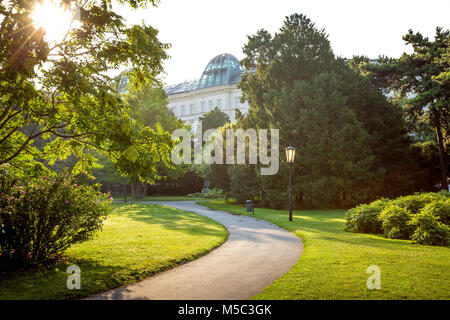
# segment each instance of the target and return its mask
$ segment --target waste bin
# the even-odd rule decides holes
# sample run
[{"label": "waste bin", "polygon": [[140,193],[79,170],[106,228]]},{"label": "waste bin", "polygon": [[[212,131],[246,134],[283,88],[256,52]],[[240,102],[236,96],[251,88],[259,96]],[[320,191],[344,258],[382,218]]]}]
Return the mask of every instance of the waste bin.
[{"label": "waste bin", "polygon": [[254,204],[252,200],[246,200],[246,211],[249,212],[253,212],[254,214]]}]

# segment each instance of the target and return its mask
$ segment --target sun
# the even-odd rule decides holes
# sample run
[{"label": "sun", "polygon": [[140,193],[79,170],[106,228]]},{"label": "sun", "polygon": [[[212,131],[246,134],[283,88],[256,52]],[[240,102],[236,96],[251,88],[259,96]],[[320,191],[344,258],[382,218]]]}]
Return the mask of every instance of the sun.
[{"label": "sun", "polygon": [[58,42],[63,40],[65,36],[72,26],[73,19],[73,15],[69,8],[64,7],[61,1],[57,0],[43,0],[36,5],[32,13],[32,18],[36,28],[42,27],[45,32],[45,37],[48,42]]}]

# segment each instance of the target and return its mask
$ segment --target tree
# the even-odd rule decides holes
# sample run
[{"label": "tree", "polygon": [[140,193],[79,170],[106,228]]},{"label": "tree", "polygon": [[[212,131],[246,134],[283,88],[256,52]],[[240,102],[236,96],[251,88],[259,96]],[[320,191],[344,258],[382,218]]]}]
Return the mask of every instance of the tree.
[{"label": "tree", "polygon": [[414,34],[411,29],[403,38],[405,42],[413,47],[413,53],[409,54],[405,53],[398,59],[386,58],[379,59],[379,64],[367,65],[367,70],[372,73],[374,79],[385,79],[384,87],[395,90],[408,99],[408,104],[405,105],[407,111],[415,121],[425,120],[434,129],[439,151],[441,173],[440,184],[442,189],[447,189],[447,181],[448,161],[445,149],[445,137],[449,131],[450,91],[449,80],[449,39],[450,31],[437,27],[434,42],[418,32]]},{"label": "tree", "polygon": [[[383,182],[401,178],[399,174],[395,175],[395,168],[401,166],[401,160],[395,160],[395,155],[404,153],[401,159],[408,156],[407,151],[409,144],[403,125],[401,115],[381,94],[373,90],[369,81],[364,79],[347,65],[344,60],[335,58],[325,31],[317,29],[310,19],[300,13],[287,17],[280,31],[273,36],[263,29],[255,35],[250,37],[244,48],[245,57],[242,62],[247,71],[255,67],[256,72],[246,72],[239,85],[250,106],[249,114],[239,123],[245,128],[279,128],[281,153],[288,144],[298,148],[294,167],[295,177],[293,189],[294,198],[298,205],[305,207],[330,206],[345,206],[370,199],[383,193]],[[259,176],[264,204],[277,207],[285,207],[287,196],[287,165],[282,153],[278,176]]]},{"label": "tree", "polygon": [[[25,165],[43,169],[39,158],[47,160],[51,164],[72,154],[80,159],[75,171],[88,170],[96,160],[90,150],[94,149],[106,153],[123,174],[132,175],[143,181],[153,181],[156,175],[156,163],[169,163],[169,154],[172,143],[169,135],[160,128],[149,128],[129,116],[128,107],[116,92],[113,79],[109,76],[115,69],[128,68],[134,86],[138,87],[146,82],[157,82],[157,77],[162,70],[162,61],[167,58],[166,49],[170,47],[157,39],[158,30],[144,24],[127,27],[119,13],[112,11],[112,0],[94,1],[64,0],[62,6],[77,6],[79,24],[69,29],[63,40],[52,42],[44,36],[46,31],[33,25],[32,15],[36,1],[9,1],[0,3],[0,164],[7,163],[21,171]],[[133,8],[156,4],[157,0],[123,0]],[[41,138],[47,141],[43,149],[33,146],[33,140]]]},{"label": "tree", "polygon": [[[224,164],[213,164],[211,165],[200,165],[196,168],[203,176],[205,173],[205,171],[209,172],[208,175],[212,187],[218,188],[223,190],[227,190],[229,185],[229,177],[227,171],[227,166]],[[202,115],[199,119],[202,124],[202,137],[206,130],[213,129],[217,129],[221,127],[230,122],[229,116],[225,113],[221,111],[217,106],[214,109]]]},{"label": "tree", "polygon": [[[151,84],[147,84],[141,88],[131,88],[124,96],[125,100],[131,108],[131,116],[140,121],[146,126],[153,128],[160,126],[166,132],[170,134],[177,128],[184,128],[187,126],[167,109],[168,104],[167,95],[162,86],[156,86]],[[176,179],[188,171],[185,165],[169,167],[163,164],[158,164],[156,167],[157,180],[160,180],[170,175],[172,179]],[[129,179],[131,183],[132,198],[143,198],[147,192],[148,184],[139,181],[139,176],[130,175]]]},{"label": "tree", "polygon": [[224,125],[225,123],[230,122],[229,116],[225,113],[221,111],[218,107],[215,107],[214,109],[208,112],[207,112],[200,117],[199,116],[199,121],[201,121],[202,125],[202,136],[206,130],[211,129],[215,129],[220,127]]}]

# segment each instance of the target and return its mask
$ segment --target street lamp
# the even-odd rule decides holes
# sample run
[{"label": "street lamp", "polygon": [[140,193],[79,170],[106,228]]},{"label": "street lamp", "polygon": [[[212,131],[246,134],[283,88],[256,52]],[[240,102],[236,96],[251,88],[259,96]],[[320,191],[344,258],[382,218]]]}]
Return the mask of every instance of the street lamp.
[{"label": "street lamp", "polygon": [[289,221],[292,221],[292,165],[294,161],[296,149],[295,147],[290,146],[286,148],[285,147],[287,163],[289,164]]}]

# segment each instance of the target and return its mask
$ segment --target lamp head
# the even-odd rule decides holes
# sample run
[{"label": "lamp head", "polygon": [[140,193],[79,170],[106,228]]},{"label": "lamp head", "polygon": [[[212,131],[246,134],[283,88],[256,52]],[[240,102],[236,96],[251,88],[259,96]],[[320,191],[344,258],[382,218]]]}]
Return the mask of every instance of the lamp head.
[{"label": "lamp head", "polygon": [[295,156],[296,148],[294,147],[290,146],[286,148],[285,147],[287,163],[291,164],[292,162],[293,164]]}]

